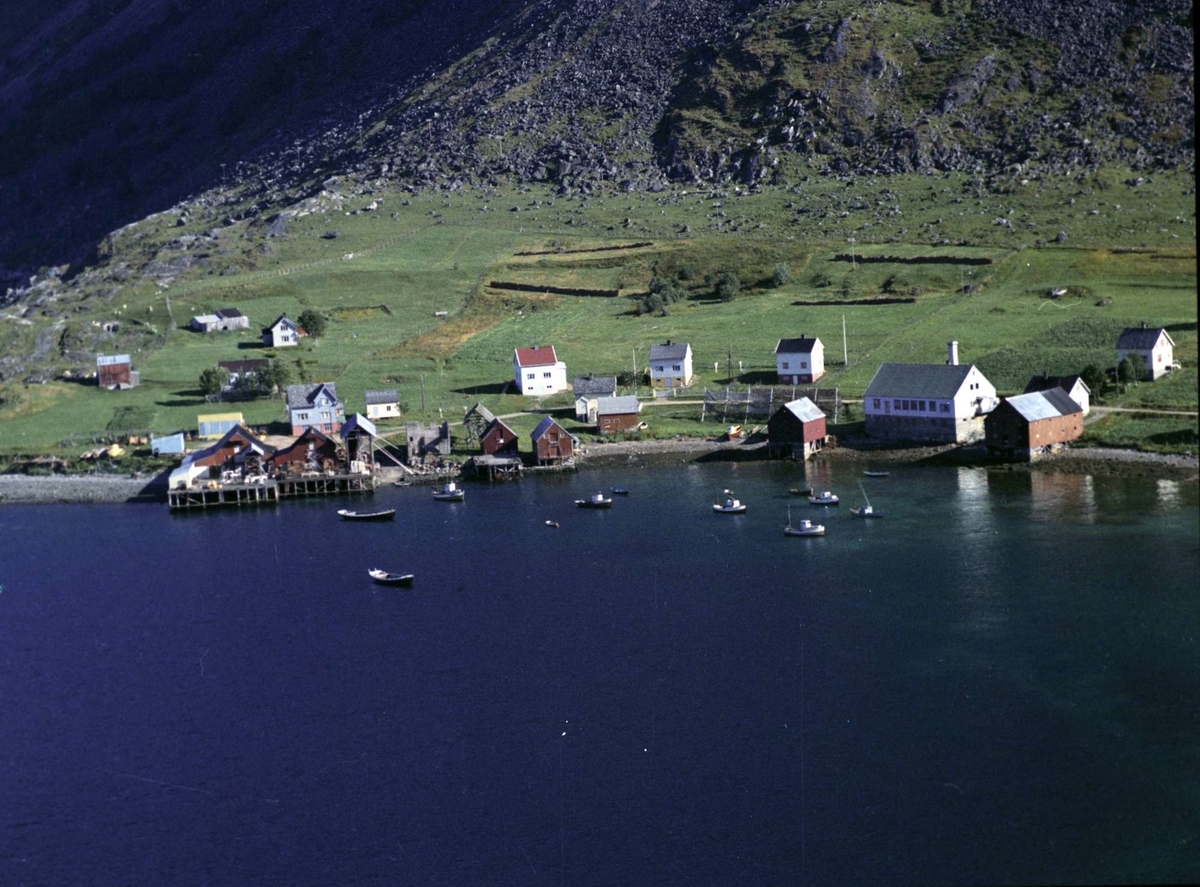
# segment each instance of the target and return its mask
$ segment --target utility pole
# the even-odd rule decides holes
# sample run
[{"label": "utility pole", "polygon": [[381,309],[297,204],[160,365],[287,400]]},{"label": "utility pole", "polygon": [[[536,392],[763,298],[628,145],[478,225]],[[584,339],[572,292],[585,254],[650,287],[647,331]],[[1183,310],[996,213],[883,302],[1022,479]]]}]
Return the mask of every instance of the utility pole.
[{"label": "utility pole", "polygon": [[631,349],[632,353],[632,365],[633,381],[634,395],[636,398],[638,391],[638,377],[636,355],[636,345]]},{"label": "utility pole", "polygon": [[732,371],[732,350],[730,345],[727,352],[727,373],[731,384],[735,380]]},{"label": "utility pole", "polygon": [[421,410],[423,414],[425,410],[425,399],[424,378],[424,374],[420,374],[420,382],[421,404]]},{"label": "utility pole", "polygon": [[848,356],[846,332],[846,327],[845,316],[843,313],[843,337],[844,359],[844,367],[848,367]]}]

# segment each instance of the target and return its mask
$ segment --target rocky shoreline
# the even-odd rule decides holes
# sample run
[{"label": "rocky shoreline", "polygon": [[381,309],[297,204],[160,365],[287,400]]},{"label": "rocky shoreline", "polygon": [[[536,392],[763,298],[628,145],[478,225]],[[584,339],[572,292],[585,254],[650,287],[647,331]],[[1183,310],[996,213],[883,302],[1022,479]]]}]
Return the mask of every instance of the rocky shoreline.
[{"label": "rocky shoreline", "polygon": [[[996,462],[982,448],[858,445],[829,448],[816,457],[820,461],[898,465],[965,465],[1003,467],[1009,470],[1039,470],[1116,475],[1153,475],[1192,480],[1200,480],[1200,462],[1196,455],[1169,455],[1128,450],[1097,448],[1070,448],[1033,464]],[[0,475],[0,505],[20,503],[64,504],[69,503],[164,503],[166,498],[165,477],[145,478],[91,476],[62,476]],[[627,466],[664,467],[694,462],[755,461],[768,459],[767,442],[757,439],[726,441],[682,438],[670,440],[614,442],[588,445],[579,452],[577,468]]]}]

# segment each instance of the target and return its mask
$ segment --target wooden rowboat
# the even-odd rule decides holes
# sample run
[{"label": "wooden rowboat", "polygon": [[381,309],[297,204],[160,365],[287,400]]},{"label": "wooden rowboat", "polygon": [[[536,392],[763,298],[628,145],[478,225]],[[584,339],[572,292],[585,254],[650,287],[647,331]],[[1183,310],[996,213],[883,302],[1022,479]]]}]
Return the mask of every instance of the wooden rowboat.
[{"label": "wooden rowboat", "polygon": [[394,519],[395,513],[395,509],[391,509],[375,512],[358,512],[345,509],[341,509],[337,513],[343,520],[362,521],[389,521]]},{"label": "wooden rowboat", "polygon": [[375,568],[370,568],[368,571],[371,578],[378,584],[393,586],[410,586],[413,584],[414,574],[396,574]]}]

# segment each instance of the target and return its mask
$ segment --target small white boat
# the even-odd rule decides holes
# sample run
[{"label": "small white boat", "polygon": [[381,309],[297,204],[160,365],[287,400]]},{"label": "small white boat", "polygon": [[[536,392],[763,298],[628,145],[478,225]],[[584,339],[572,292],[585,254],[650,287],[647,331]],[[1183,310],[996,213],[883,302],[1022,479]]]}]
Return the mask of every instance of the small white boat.
[{"label": "small white boat", "polygon": [[859,485],[861,490],[866,504],[859,508],[851,508],[850,511],[853,516],[865,518],[879,518],[883,517],[883,513],[875,510],[871,505],[860,480]]},{"label": "small white boat", "polygon": [[864,470],[863,473],[864,477],[880,478],[889,476],[890,472],[885,470]]},{"label": "small white boat", "polygon": [[603,492],[598,492],[587,499],[575,500],[576,506],[584,508],[611,508],[613,499],[604,497]]},{"label": "small white boat", "polygon": [[824,535],[824,527],[823,523],[815,523],[807,519],[805,519],[793,527],[790,521],[784,529],[784,535]]},{"label": "small white boat", "polygon": [[809,502],[814,505],[838,505],[840,501],[838,496],[829,491],[823,491],[819,495],[809,496]]},{"label": "small white boat", "polygon": [[346,509],[340,509],[337,513],[343,520],[362,521],[389,521],[394,519],[395,513],[395,509],[391,509],[375,512],[359,512]]},{"label": "small white boat", "polygon": [[457,487],[454,482],[447,482],[440,491],[435,490],[432,495],[435,500],[442,501],[463,501],[465,496],[465,491],[461,488]]},{"label": "small white boat", "polygon": [[391,586],[408,586],[412,585],[414,578],[414,574],[396,574],[375,568],[370,568],[368,571],[370,576],[376,583]]},{"label": "small white boat", "polygon": [[723,503],[716,503],[712,506],[714,513],[725,514],[741,514],[746,512],[747,506],[734,497],[731,491],[727,489],[723,491],[725,498]]}]

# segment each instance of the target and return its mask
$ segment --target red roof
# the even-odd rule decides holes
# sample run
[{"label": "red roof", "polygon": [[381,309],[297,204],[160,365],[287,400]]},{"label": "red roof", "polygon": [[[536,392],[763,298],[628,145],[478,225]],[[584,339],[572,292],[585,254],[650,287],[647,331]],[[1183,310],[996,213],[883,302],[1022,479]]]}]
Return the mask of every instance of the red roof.
[{"label": "red roof", "polygon": [[521,367],[527,367],[553,365],[558,362],[553,346],[542,346],[537,348],[515,349],[517,364]]}]

